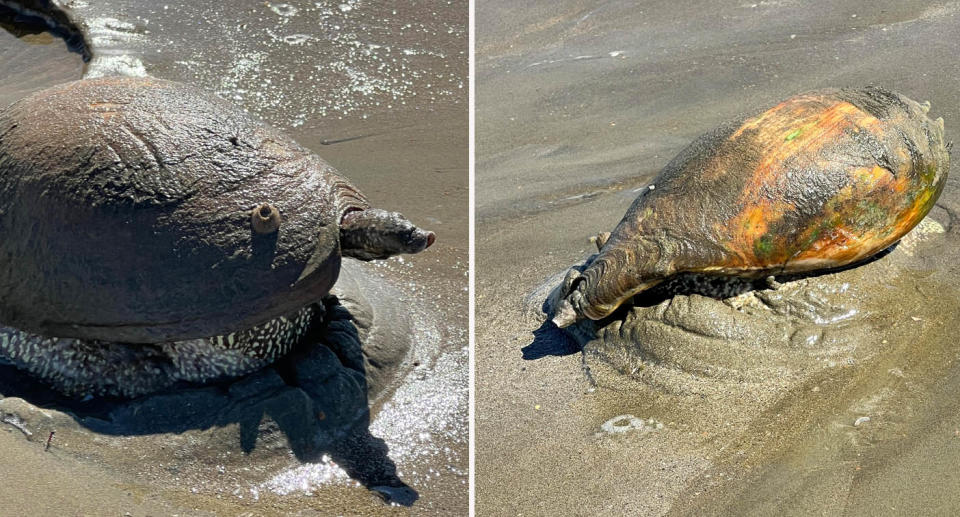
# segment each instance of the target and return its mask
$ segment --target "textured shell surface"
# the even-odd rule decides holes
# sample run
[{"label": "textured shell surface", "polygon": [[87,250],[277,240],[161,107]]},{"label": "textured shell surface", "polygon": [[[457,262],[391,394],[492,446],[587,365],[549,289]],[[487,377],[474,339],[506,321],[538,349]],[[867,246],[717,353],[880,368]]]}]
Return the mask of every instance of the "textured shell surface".
[{"label": "textured shell surface", "polygon": [[696,140],[671,161],[635,201],[604,244],[595,260],[571,284],[569,302],[577,313],[595,320],[606,316],[634,295],[680,272],[760,277],[785,273],[799,273],[854,264],[892,245],[923,219],[935,203],[945,183],[950,161],[943,139],[943,120],[927,118],[929,107],[882,88],[821,90],[794,96],[761,113],[724,125]]},{"label": "textured shell surface", "polygon": [[[367,208],[363,197],[325,162],[290,139],[220,99],[189,86],[150,78],[106,78],[68,83],[31,95],[0,112],[0,323],[43,335],[132,342],[159,342],[213,336],[252,326],[295,311],[326,293],[336,280],[340,261],[338,229],[340,218],[348,208]],[[265,222],[255,229],[250,220],[260,212]]]}]

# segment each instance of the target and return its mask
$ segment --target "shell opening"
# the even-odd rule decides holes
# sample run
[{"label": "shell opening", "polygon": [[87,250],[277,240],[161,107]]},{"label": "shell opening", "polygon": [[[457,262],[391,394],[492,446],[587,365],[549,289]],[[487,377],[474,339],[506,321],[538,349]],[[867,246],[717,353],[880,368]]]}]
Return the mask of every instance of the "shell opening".
[{"label": "shell opening", "polygon": [[253,209],[251,217],[252,228],[256,233],[263,234],[272,233],[278,230],[281,223],[281,217],[278,209],[270,203],[262,203]]},{"label": "shell opening", "polygon": [[341,225],[348,219],[351,214],[358,212],[361,212],[365,209],[355,206],[349,206],[343,210],[340,220]]}]

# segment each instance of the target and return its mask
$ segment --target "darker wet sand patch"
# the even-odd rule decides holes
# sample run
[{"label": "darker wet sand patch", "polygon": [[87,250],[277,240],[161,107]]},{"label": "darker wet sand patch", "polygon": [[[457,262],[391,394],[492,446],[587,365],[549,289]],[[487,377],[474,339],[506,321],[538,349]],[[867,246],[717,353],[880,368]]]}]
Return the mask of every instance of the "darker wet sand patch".
[{"label": "darker wet sand patch", "polygon": [[50,18],[50,23],[42,17],[28,14],[21,8],[10,7],[17,2],[0,2],[0,108],[5,106],[36,91],[61,83],[79,79],[87,56],[83,41],[76,33],[61,28]]}]

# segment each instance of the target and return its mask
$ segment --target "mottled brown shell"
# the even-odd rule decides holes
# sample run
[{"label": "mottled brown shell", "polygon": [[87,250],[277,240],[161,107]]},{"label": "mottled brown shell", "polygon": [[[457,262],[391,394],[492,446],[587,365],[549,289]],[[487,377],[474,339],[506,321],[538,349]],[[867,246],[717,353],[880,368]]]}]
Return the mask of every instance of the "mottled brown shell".
[{"label": "mottled brown shell", "polygon": [[570,284],[566,317],[559,317],[558,324],[571,323],[570,308],[578,315],[598,319],[608,315],[625,300],[675,274],[686,272],[754,277],[838,267],[860,261],[892,245],[919,222],[933,206],[944,185],[949,166],[943,138],[943,119],[932,121],[925,115],[930,108],[893,92],[871,87],[862,89],[822,90],[795,96],[755,116],[722,127],[698,139],[671,161],[627,212],[590,266]]}]

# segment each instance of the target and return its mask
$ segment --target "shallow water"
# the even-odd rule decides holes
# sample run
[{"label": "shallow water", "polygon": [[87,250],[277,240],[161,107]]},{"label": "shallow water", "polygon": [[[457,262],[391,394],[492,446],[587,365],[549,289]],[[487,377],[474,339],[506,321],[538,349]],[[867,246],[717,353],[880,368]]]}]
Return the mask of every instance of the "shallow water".
[{"label": "shallow water", "polygon": [[[0,32],[0,102],[11,101],[53,83],[105,74],[148,75],[187,82],[217,93],[287,132],[320,155],[361,188],[375,206],[403,212],[409,219],[437,233],[437,243],[422,255],[392,259],[365,269],[368,275],[398,287],[397,303],[406,303],[420,344],[408,359],[416,365],[375,402],[369,432],[383,439],[400,478],[417,492],[419,499],[408,512],[427,514],[465,511],[467,494],[466,389],[467,369],[466,334],[467,195],[466,6],[426,1],[395,9],[362,0],[339,2],[234,2],[222,7],[189,3],[126,1],[98,2],[62,1],[87,37],[93,58],[84,65],[79,54],[67,54],[63,41],[46,34],[18,39]],[[84,437],[63,432],[62,471],[92,469],[139,494],[127,508],[165,508],[160,513],[333,511],[364,514],[396,511],[353,480],[331,458],[288,470],[271,461],[254,464],[224,463],[237,472],[218,472],[217,458],[200,455],[192,461],[175,461],[183,470],[170,470],[162,465],[139,465],[135,457],[98,453],[96,444],[80,443]],[[10,450],[8,458],[30,455],[28,451]],[[96,501],[79,501],[77,507],[90,507]]]},{"label": "shallow water", "polygon": [[227,6],[119,0],[105,3],[74,0],[65,3],[88,30],[95,57],[84,70],[87,77],[118,72],[128,75],[145,74],[195,84],[245,108],[318,153],[359,186],[373,203],[399,207],[409,216],[430,225],[447,244],[466,249],[466,163],[467,113],[466,8],[458,4],[429,0],[405,4],[402,8],[360,0],[341,2],[232,2]]},{"label": "shallow water", "polygon": [[[535,1],[519,12],[507,1],[478,4],[478,123],[477,510],[490,515],[611,512],[617,514],[867,514],[918,511],[948,515],[958,507],[956,478],[948,473],[960,464],[955,443],[956,403],[945,394],[958,391],[954,323],[960,310],[955,301],[957,231],[955,226],[929,252],[930,268],[890,280],[888,294],[871,292],[888,313],[855,341],[862,351],[876,352],[803,379],[771,375],[777,361],[789,362],[787,354],[771,354],[762,365],[748,363],[754,352],[746,341],[744,363],[761,383],[740,385],[735,377],[677,377],[657,383],[631,381],[592,356],[581,358],[575,341],[541,327],[541,320],[524,307],[524,295],[591,252],[588,237],[613,228],[635,197],[664,164],[695,137],[738,114],[819,87],[877,84],[932,103],[933,113],[946,119],[947,140],[957,139],[960,20],[960,3],[844,2],[810,8],[801,1],[604,3]],[[739,356],[706,338],[687,348],[663,341],[646,343],[667,363],[697,368]],[[955,213],[960,200],[958,181],[951,177],[940,202]],[[598,385],[588,382],[587,367]]]}]

